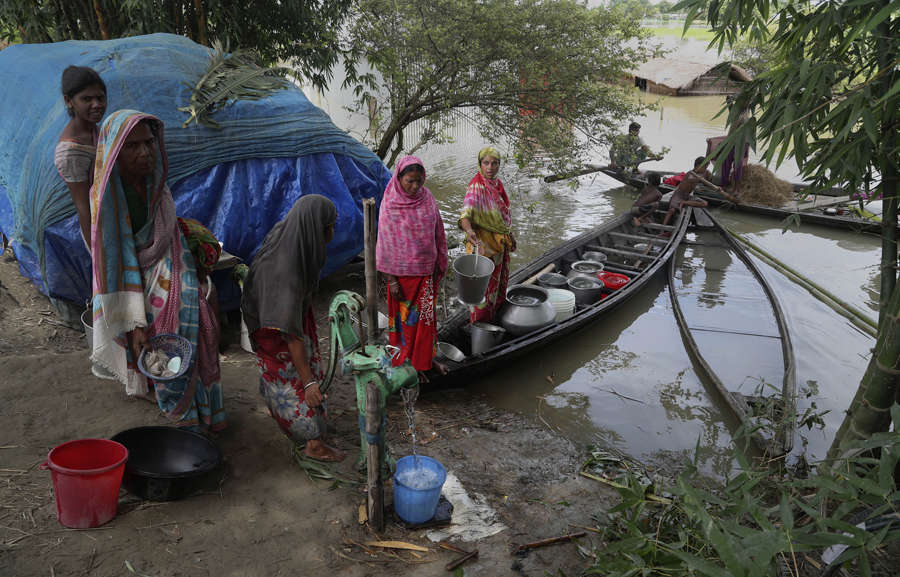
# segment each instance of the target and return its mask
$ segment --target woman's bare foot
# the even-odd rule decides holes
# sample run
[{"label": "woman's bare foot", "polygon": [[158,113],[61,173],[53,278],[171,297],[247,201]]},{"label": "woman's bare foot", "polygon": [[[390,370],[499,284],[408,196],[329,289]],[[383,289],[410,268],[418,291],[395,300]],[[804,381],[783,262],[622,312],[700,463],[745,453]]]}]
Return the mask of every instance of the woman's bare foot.
[{"label": "woman's bare foot", "polygon": [[308,440],[303,453],[309,458],[320,461],[331,462],[341,462],[346,456],[344,452],[327,444],[323,441],[319,439]]},{"label": "woman's bare foot", "polygon": [[441,375],[445,375],[449,373],[448,367],[444,364],[437,361],[433,361],[433,368]]}]

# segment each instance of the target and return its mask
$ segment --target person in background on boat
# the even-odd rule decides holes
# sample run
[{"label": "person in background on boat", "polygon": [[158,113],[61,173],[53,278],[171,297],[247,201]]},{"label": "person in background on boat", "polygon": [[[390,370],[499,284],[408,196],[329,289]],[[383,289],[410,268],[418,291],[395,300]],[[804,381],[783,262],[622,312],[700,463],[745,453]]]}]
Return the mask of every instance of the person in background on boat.
[{"label": "person in background on boat", "polygon": [[70,119],[60,136],[54,155],[54,163],[60,175],[66,184],[75,207],[83,239],[86,247],[90,249],[91,214],[90,209],[90,187],[93,182],[96,151],[99,134],[98,123],[103,119],[107,104],[107,90],[104,82],[97,72],[89,67],[69,66],[62,72],[61,85],[65,106]]},{"label": "person in background on boat", "polygon": [[647,160],[662,160],[662,155],[654,154],[639,136],[641,125],[636,122],[630,122],[628,135],[621,135],[615,138],[610,149],[610,166],[614,169],[630,170],[638,173],[638,165]]},{"label": "person in background on boat", "polygon": [[[749,143],[744,145],[744,151],[740,161],[735,163],[735,146],[729,147],[727,151],[723,150],[717,154],[716,149],[739,128],[750,119],[750,111],[745,107],[729,130],[727,136],[712,137],[707,139],[707,146],[706,157],[714,162],[721,154],[726,154],[721,166],[719,183],[724,190],[729,191],[736,190],[744,169],[749,161]],[[730,95],[726,97],[726,105],[731,109],[734,105],[734,96]]]},{"label": "person in background on boat", "polygon": [[632,208],[633,222],[634,226],[638,227],[649,219],[653,213],[658,207],[662,194],[658,187],[660,184],[660,176],[656,173],[650,173],[647,178],[648,183],[641,191]]},{"label": "person in background on boat", "polygon": [[324,196],[309,194],[298,199],[285,217],[268,233],[254,258],[244,283],[241,307],[244,321],[248,329],[260,376],[259,389],[271,415],[285,435],[299,445],[305,445],[304,454],[310,458],[323,461],[342,461],[346,454],[326,443],[326,398],[319,386],[324,374],[322,366],[312,302],[326,258],[327,244],[334,238],[337,213],[334,204]]},{"label": "person in background on boat", "polygon": [[395,367],[408,360],[419,373],[421,382],[427,381],[425,373],[433,367],[442,375],[448,371],[446,366],[434,360],[437,342],[436,296],[439,284],[448,267],[447,244],[443,222],[436,201],[428,189],[424,186],[426,175],[422,161],[415,156],[405,156],[398,162],[393,175],[385,190],[380,209],[376,255],[376,269],[386,276],[387,287],[388,323],[389,343],[401,351],[392,359]]},{"label": "person in background on boat", "polygon": [[704,208],[709,205],[704,199],[693,197],[693,191],[698,184],[703,183],[717,190],[722,191],[720,187],[710,182],[711,175],[708,169],[708,164],[705,157],[696,157],[694,164],[694,168],[690,171],[686,172],[685,176],[678,184],[672,194],[669,204],[669,209],[662,224],[667,225],[676,212],[680,211],[682,207],[687,206]]},{"label": "person in background on boat", "polygon": [[[213,431],[224,429],[226,418],[218,355],[217,321],[208,302],[202,296],[207,290],[198,280],[197,270],[188,242],[179,225],[172,196],[166,184],[168,163],[164,145],[162,122],[155,117],[132,110],[119,110],[108,117],[102,125],[97,150],[95,178],[91,191],[91,247],[93,270],[93,360],[108,370],[125,385],[128,394],[155,400],[166,416],[178,426]],[[174,333],[187,339],[193,347],[192,367],[184,376],[170,381],[151,382],[137,370],[136,362],[147,340],[155,335]]]},{"label": "person in background on boat", "polygon": [[478,172],[468,184],[458,225],[466,235],[466,253],[479,253],[493,260],[494,269],[486,290],[485,298],[482,303],[471,308],[470,321],[491,323],[505,300],[508,282],[510,254],[517,249],[516,241],[511,229],[510,203],[502,182],[497,177],[500,165],[500,155],[494,147],[486,147],[478,153]]}]

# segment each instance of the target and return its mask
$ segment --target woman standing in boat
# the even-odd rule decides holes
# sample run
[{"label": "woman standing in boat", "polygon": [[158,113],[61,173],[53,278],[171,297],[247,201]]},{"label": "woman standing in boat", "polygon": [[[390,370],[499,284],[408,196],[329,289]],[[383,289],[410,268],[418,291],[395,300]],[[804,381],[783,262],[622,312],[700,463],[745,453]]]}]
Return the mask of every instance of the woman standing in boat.
[{"label": "woman standing in boat", "polygon": [[478,153],[478,172],[471,180],[467,189],[458,226],[466,233],[466,249],[468,253],[476,252],[492,259],[495,267],[486,290],[484,303],[473,307],[471,314],[471,321],[491,322],[504,301],[508,282],[510,253],[516,251],[516,242],[511,230],[510,203],[502,182],[497,177],[500,165],[500,155],[494,147],[486,147]]},{"label": "woman standing in boat", "polygon": [[283,219],[268,233],[254,258],[244,285],[241,308],[256,356],[260,379],[260,392],[265,399],[269,412],[284,434],[300,445],[305,445],[304,454],[313,459],[325,461],[341,461],[345,453],[326,444],[325,397],[319,387],[322,372],[312,299],[318,287],[319,277],[326,260],[326,249],[334,234],[337,212],[333,203],[322,195],[302,195]]},{"label": "woman standing in boat", "polygon": [[435,199],[424,185],[425,171],[422,161],[415,156],[406,156],[399,161],[392,178],[386,188],[380,209],[376,256],[377,270],[385,275],[388,287],[389,343],[401,350],[393,361],[395,367],[408,359],[420,375],[420,380],[426,380],[424,373],[434,367],[443,375],[448,369],[434,360],[437,341],[437,322],[435,312],[437,288],[448,267],[447,246],[443,222]]}]

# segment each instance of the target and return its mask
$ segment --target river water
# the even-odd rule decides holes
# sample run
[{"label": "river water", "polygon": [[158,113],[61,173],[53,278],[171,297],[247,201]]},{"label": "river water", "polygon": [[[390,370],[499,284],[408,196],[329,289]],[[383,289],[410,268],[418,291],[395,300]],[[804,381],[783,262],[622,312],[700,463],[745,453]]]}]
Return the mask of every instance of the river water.
[{"label": "river water", "polygon": [[[484,395],[491,405],[535,416],[577,442],[610,444],[630,455],[652,463],[669,464],[696,455],[703,471],[724,476],[732,465],[730,427],[707,384],[700,380],[684,347],[672,310],[664,274],[659,274],[635,297],[593,325],[468,386],[469,390]],[[812,383],[815,393],[800,399],[800,413],[813,406],[824,412],[825,429],[803,430],[797,446],[807,443],[807,457],[812,461],[823,457],[863,374],[873,340],[776,271],[758,261],[787,315],[796,358],[798,389]],[[716,211],[721,221],[782,261],[858,308],[877,316],[879,239],[875,236],[805,225],[800,230],[783,232],[781,221],[744,214]],[[499,173],[510,195],[519,251],[513,256],[512,268],[530,261],[562,241],[599,224],[630,207],[635,194],[604,175],[582,176],[575,190],[563,182],[546,184],[506,163]],[[724,102],[721,97],[660,98],[659,108],[640,120],[644,139],[653,149],[672,148],[663,161],[644,164],[647,168],[687,170],[694,158],[705,153],[705,138],[723,133],[724,120],[713,118]],[[486,144],[473,127],[457,126],[451,143],[426,147],[417,153],[426,164],[427,185],[438,200],[449,236],[460,237],[456,222],[467,182],[475,173],[477,151]],[[367,126],[364,119],[347,114],[342,96],[333,94],[311,99],[327,110],[340,126],[358,134]],[[784,179],[796,180],[797,167],[788,161],[775,172]],[[406,142],[414,142],[414,134],[406,134]]]}]

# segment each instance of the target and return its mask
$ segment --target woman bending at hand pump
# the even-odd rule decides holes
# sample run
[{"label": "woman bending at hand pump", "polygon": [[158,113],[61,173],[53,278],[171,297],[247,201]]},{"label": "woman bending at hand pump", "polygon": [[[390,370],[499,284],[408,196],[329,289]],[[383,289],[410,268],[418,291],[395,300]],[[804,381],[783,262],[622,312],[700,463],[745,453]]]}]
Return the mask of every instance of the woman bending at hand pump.
[{"label": "woman bending at hand pump", "polygon": [[324,196],[309,194],[298,199],[284,219],[275,225],[265,238],[251,265],[244,287],[241,307],[255,353],[260,377],[259,390],[265,400],[270,413],[285,435],[301,445],[305,444],[304,455],[317,460],[342,461],[346,454],[326,443],[325,396],[320,389],[320,381],[323,376],[312,302],[326,258],[326,248],[334,235],[337,213],[334,204]]}]

